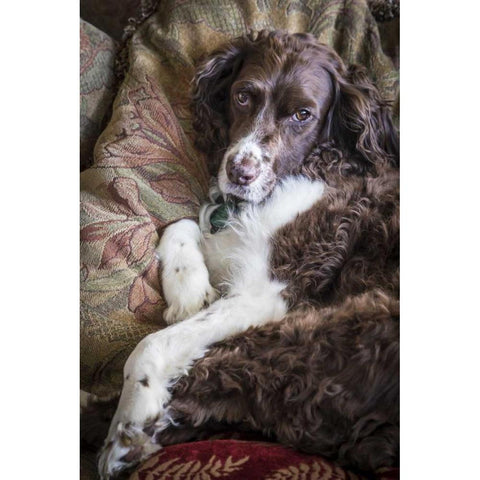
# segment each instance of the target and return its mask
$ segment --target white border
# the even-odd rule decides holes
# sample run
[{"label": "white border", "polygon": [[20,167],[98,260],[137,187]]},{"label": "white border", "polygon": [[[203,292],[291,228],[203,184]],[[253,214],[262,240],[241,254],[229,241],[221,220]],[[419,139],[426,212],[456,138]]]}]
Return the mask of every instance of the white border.
[{"label": "white border", "polygon": [[[402,397],[401,471],[404,479],[472,478],[478,474],[478,430],[480,425],[477,393],[479,340],[477,296],[479,264],[478,230],[479,136],[478,51],[479,9],[475,2],[410,2],[403,0],[401,17],[402,257]],[[2,215],[1,248],[4,257],[2,297],[3,326],[1,351],[3,434],[7,447],[1,473],[3,478],[45,476],[52,479],[79,478],[78,433],[79,338],[78,333],[78,216],[79,112],[78,47],[79,17],[78,4],[58,1],[48,3],[24,2],[24,10],[7,2],[3,8],[1,93],[2,97],[2,145],[0,202]]]},{"label": "white border", "polygon": [[0,30],[2,50],[1,93],[2,101],[1,216],[1,251],[6,262],[2,262],[2,346],[0,350],[1,378],[1,400],[3,449],[2,478],[25,478],[74,479],[79,477],[79,274],[79,233],[79,5],[74,2],[47,2],[6,3],[3,8],[4,24]]},{"label": "white border", "polygon": [[478,405],[479,327],[480,315],[477,306],[480,264],[478,223],[480,219],[478,195],[480,153],[476,144],[479,137],[478,53],[479,9],[476,3],[426,2],[403,1],[401,15],[401,474],[404,479],[442,479],[475,478],[480,470],[478,432],[480,426]]}]

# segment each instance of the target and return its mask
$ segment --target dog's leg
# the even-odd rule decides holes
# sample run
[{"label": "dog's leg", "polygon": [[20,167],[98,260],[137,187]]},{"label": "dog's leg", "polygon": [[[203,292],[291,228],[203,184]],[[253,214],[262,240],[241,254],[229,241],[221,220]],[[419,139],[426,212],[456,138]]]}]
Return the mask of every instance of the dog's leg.
[{"label": "dog's leg", "polygon": [[201,234],[198,225],[191,220],[181,220],[165,228],[157,252],[158,257],[162,265],[162,285],[164,296],[168,306],[163,315],[165,320],[170,325],[193,315],[214,301],[217,297],[217,293],[210,283],[208,272],[201,249]]},{"label": "dog's leg", "polygon": [[99,468],[102,478],[108,478],[117,472],[134,464],[149,456],[160,448],[153,440],[155,432],[160,431],[170,424],[167,407],[171,395],[169,389],[173,382],[186,372],[195,359],[201,358],[210,345],[227,337],[241,332],[252,326],[262,325],[267,322],[280,320],[286,312],[286,305],[280,294],[285,285],[270,281],[263,284],[263,288],[254,288],[241,292],[233,291],[230,297],[220,299],[193,317],[148,336],[141,341],[127,360],[124,371],[124,385],[119,404],[111,425],[99,462]]},{"label": "dog's leg", "polygon": [[[302,178],[296,178],[282,183],[265,204],[245,209],[236,223],[229,225],[236,237],[233,243],[231,236],[224,238],[232,247],[228,269],[230,273],[228,294],[191,318],[148,336],[141,341],[127,360],[124,371],[124,383],[120,401],[99,459],[99,469],[101,476],[105,479],[124,469],[137,463],[161,448],[155,441],[156,434],[164,429],[170,422],[167,408],[171,395],[169,389],[180,376],[187,373],[194,360],[202,357],[210,345],[255,326],[282,319],[288,309],[281,293],[285,285],[271,279],[269,266],[270,240],[275,231],[317,202],[323,194],[323,183]],[[192,240],[192,234],[181,238]],[[220,248],[223,242],[215,243]]]}]

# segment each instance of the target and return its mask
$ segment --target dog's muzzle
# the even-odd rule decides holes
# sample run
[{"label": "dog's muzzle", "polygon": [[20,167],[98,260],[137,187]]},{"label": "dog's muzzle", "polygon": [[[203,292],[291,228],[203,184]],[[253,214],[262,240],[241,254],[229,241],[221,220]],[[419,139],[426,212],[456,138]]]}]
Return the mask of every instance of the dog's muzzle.
[{"label": "dog's muzzle", "polygon": [[227,159],[226,166],[226,173],[230,182],[242,186],[248,185],[255,181],[259,176],[261,171],[259,160],[251,155],[249,155],[238,158],[238,156],[233,156]]}]

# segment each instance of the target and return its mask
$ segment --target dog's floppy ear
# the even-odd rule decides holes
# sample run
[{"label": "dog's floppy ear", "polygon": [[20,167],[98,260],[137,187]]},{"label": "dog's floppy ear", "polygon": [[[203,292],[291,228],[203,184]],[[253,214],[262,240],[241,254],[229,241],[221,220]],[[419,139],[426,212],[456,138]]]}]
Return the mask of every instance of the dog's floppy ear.
[{"label": "dog's floppy ear", "polygon": [[359,66],[353,66],[346,70],[342,68],[343,72],[335,71],[333,78],[335,93],[335,97],[329,117],[327,126],[330,138],[341,147],[357,157],[369,169],[376,164],[388,162],[397,166],[399,162],[399,143],[398,134],[392,120],[389,103],[382,99],[377,89],[368,77],[364,68]]},{"label": "dog's floppy ear", "polygon": [[247,38],[242,37],[233,41],[229,46],[215,52],[202,63],[197,70],[193,83],[192,101],[193,115],[193,126],[197,133],[197,146],[208,155],[208,165],[211,174],[216,174],[221,158],[228,143],[228,105],[230,88],[241,67],[249,42]]}]

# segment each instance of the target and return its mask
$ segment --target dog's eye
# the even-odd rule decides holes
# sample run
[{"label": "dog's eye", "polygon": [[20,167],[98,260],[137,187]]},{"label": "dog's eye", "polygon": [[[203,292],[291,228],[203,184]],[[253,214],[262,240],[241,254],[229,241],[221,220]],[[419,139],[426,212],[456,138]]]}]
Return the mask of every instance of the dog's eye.
[{"label": "dog's eye", "polygon": [[311,115],[311,114],[308,110],[304,109],[299,109],[293,116],[293,120],[299,122],[303,122],[309,119]]},{"label": "dog's eye", "polygon": [[237,93],[236,92],[235,98],[236,102],[240,105],[244,106],[247,105],[250,99],[250,97],[248,93],[241,91]]}]

